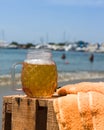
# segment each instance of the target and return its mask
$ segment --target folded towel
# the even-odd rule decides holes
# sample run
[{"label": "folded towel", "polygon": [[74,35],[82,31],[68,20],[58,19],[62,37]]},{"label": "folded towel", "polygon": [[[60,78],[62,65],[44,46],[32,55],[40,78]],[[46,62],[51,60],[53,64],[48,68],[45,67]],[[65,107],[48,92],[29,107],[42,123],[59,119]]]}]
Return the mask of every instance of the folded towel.
[{"label": "folded towel", "polygon": [[104,94],[104,82],[81,82],[79,83],[66,85],[57,90],[58,95],[63,96],[67,94],[72,94],[70,93],[74,94],[77,94],[79,92],[83,92],[94,91],[99,92],[103,94]]},{"label": "folded towel", "polygon": [[[76,84],[64,86],[64,89],[61,88],[58,90],[59,94],[63,92],[62,90],[66,91],[67,96],[63,96],[55,99],[53,103],[54,108],[59,126],[59,129],[62,130],[103,130],[104,128],[104,87],[104,83],[94,83],[86,82],[88,83],[83,82],[83,83]],[[72,94],[67,94],[70,93]],[[84,84],[84,88],[83,86]]]}]

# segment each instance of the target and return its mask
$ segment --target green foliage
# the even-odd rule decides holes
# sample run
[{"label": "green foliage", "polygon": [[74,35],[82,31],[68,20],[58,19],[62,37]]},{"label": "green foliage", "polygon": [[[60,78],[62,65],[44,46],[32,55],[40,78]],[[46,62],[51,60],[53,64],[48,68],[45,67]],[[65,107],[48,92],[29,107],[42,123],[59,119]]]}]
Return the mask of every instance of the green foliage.
[{"label": "green foliage", "polygon": [[31,43],[27,43],[26,46],[26,48],[29,48],[35,46]]},{"label": "green foliage", "polygon": [[11,45],[18,45],[18,43],[14,41],[9,44]]}]

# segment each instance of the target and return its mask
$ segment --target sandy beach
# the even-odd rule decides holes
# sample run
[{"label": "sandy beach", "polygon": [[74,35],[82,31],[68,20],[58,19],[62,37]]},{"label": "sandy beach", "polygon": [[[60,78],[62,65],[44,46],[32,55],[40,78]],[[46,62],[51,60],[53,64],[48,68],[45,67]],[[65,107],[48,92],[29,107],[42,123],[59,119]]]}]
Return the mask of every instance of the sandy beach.
[{"label": "sandy beach", "polygon": [[63,85],[76,83],[81,82],[104,82],[104,72],[73,72],[69,73],[59,73],[58,80],[58,87],[62,87]]},{"label": "sandy beach", "polygon": [[[84,81],[104,81],[104,72],[67,72],[69,73],[64,72],[66,73],[62,72],[60,73],[58,73],[58,86],[61,86],[65,84],[74,83]],[[0,86],[7,86],[9,85],[10,87],[11,83],[11,76],[9,75],[3,75],[1,76],[0,77]],[[20,85],[21,83],[21,79],[20,81],[21,77],[20,79],[20,74],[16,74],[16,79],[15,77],[16,83],[16,84]]]}]

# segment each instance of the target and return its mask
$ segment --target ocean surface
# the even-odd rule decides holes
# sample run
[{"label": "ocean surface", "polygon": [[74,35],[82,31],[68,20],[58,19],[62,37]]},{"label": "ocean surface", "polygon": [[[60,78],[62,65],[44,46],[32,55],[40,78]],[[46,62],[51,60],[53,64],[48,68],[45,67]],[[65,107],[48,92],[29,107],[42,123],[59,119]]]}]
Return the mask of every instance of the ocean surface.
[{"label": "ocean surface", "polygon": [[[56,62],[58,72],[71,72],[88,71],[95,71],[97,72],[104,71],[104,53],[94,53],[94,61],[93,63],[89,61],[89,56],[90,58],[91,53],[87,52],[83,52],[67,51],[52,51],[53,60]],[[0,49],[0,75],[10,74],[11,73],[11,69],[12,65],[18,62],[23,62],[26,57],[28,50],[22,49]],[[66,55],[66,59],[62,59],[61,57],[64,53]],[[17,71],[19,71],[18,68]]]},{"label": "ocean surface", "polygon": [[[71,72],[104,72],[104,53],[93,53],[94,55],[94,61],[92,62],[89,61],[89,56],[90,58],[91,53],[87,52],[82,52],[66,51],[52,51],[53,60],[56,62],[58,72],[66,72],[71,74]],[[28,50],[22,49],[1,49],[0,47],[0,76],[4,76],[10,74],[11,74],[11,69],[12,65],[18,62],[23,62],[26,57]],[[12,87],[10,86],[0,86],[0,128],[1,130],[2,118],[2,97],[7,95],[18,94],[10,88]],[[61,58],[64,53],[66,55],[66,59],[63,59]],[[21,71],[21,67],[20,66],[17,70],[17,72],[19,72]]]}]

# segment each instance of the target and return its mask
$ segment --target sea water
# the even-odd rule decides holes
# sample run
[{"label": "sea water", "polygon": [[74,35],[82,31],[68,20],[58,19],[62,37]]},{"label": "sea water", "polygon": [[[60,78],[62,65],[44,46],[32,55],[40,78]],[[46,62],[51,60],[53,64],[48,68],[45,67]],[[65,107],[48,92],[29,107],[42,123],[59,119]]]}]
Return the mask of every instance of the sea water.
[{"label": "sea water", "polygon": [[[100,71],[104,71],[104,53],[94,53],[94,61],[92,62],[89,61],[89,58],[91,54],[90,52],[83,52],[67,51],[52,51],[53,58],[56,63],[58,71],[59,72],[70,72],[87,71],[94,71],[98,72]],[[26,56],[28,50],[26,49],[0,49],[0,75],[10,74],[11,73],[11,69],[12,65],[18,62],[23,62],[25,60]],[[61,57],[64,53],[66,56],[65,60],[64,58],[63,60]],[[16,70],[19,72],[19,69]]]}]

